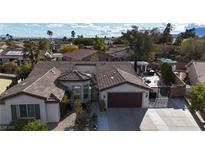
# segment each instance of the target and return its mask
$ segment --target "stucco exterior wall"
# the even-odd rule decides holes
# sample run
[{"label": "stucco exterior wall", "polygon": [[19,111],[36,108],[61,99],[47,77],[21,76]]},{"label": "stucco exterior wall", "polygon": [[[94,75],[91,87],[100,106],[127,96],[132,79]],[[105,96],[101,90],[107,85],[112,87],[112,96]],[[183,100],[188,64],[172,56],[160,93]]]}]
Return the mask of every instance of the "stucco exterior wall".
[{"label": "stucco exterior wall", "polygon": [[0,126],[2,124],[6,124],[6,119],[5,108],[5,104],[0,104]]},{"label": "stucco exterior wall", "polygon": [[91,99],[91,91],[89,88],[88,98],[86,99],[83,98],[84,93],[83,88],[83,86],[88,84],[89,86],[90,84],[90,80],[86,81],[78,82],[75,82],[61,81],[61,85],[62,84],[68,88],[68,90],[72,92],[72,87],[75,86],[81,86],[81,101],[84,103],[86,103],[90,101]]},{"label": "stucco exterior wall", "polygon": [[59,122],[60,118],[60,112],[59,103],[47,103],[46,106],[47,120],[47,122]]},{"label": "stucco exterior wall", "polygon": [[4,120],[5,124],[9,124],[12,120],[11,107],[11,105],[28,104],[39,104],[40,106],[40,112],[41,120],[46,121],[47,121],[46,110],[46,104],[45,104],[43,99],[38,98],[30,96],[26,94],[22,94],[15,96],[5,100],[4,115],[5,120],[4,118]]},{"label": "stucco exterior wall", "polygon": [[194,67],[194,64],[191,64],[187,69],[188,77],[191,83],[191,85],[194,85],[198,82],[197,77],[196,71]]},{"label": "stucco exterior wall", "polygon": [[175,85],[173,86],[171,86],[170,91],[170,95],[168,96],[173,97],[181,97],[185,96],[186,92],[186,84],[181,80],[180,79],[176,74],[174,74],[175,76]]},{"label": "stucco exterior wall", "polygon": [[128,83],[126,83],[121,85],[120,85],[116,87],[111,88],[100,92],[100,99],[103,99],[105,102],[107,108],[108,106],[108,93],[115,92],[119,92],[117,93],[123,92],[121,93],[126,92],[142,92],[142,107],[146,108],[147,106],[148,108],[149,102],[149,91],[145,89],[132,85]]}]

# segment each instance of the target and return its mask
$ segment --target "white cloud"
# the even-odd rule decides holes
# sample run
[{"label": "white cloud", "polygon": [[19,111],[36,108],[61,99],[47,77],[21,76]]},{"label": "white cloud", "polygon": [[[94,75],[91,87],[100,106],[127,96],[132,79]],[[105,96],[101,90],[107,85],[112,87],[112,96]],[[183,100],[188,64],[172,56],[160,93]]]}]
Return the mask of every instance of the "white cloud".
[{"label": "white cloud", "polygon": [[172,24],[173,27],[172,34],[176,34],[182,32],[184,32],[188,26],[190,24],[184,23],[176,23]]},{"label": "white cloud", "polygon": [[60,23],[54,23],[50,24],[47,24],[47,27],[50,28],[60,28],[64,26],[64,24]]},{"label": "white cloud", "polygon": [[24,24],[24,26],[29,27],[40,27],[42,25],[39,24],[35,24],[37,23],[33,24],[28,24],[30,23],[26,24],[28,23]]}]

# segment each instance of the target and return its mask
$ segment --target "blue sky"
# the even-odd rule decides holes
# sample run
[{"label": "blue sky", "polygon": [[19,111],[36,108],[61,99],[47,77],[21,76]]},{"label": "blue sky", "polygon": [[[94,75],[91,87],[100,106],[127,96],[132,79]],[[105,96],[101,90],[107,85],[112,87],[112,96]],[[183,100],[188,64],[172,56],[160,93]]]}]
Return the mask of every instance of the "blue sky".
[{"label": "blue sky", "polygon": [[[131,28],[132,24],[137,26],[141,29],[150,29],[154,27],[158,27],[162,31],[166,25],[167,24],[161,23],[69,23],[71,24],[63,23],[8,23],[2,24],[4,23],[0,24],[0,36],[3,36],[8,33],[14,37],[48,37],[46,33],[48,29],[49,30],[53,31],[53,37],[61,37],[65,36],[70,37],[70,33],[73,29],[76,33],[76,35],[81,35],[81,34],[87,37],[98,35],[99,36],[108,36],[106,37],[114,36],[118,36],[124,31]],[[205,27],[205,24],[199,24],[201,23],[196,24],[192,23],[186,24],[188,23],[174,23],[173,25],[173,29],[172,33],[175,34],[185,31],[186,28],[190,28],[194,27],[196,28],[201,27]]]}]

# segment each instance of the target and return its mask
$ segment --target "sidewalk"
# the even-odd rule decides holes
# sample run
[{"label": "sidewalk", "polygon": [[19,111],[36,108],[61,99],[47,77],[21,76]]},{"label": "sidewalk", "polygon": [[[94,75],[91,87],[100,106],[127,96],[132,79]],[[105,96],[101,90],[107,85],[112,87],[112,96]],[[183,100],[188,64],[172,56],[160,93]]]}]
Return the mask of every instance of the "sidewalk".
[{"label": "sidewalk", "polygon": [[97,122],[98,126],[97,130],[100,131],[109,131],[109,127],[108,123],[107,114],[106,112],[100,112],[99,108],[98,103],[93,103],[92,106],[93,113],[96,113],[98,117],[98,124]]},{"label": "sidewalk", "polygon": [[67,116],[67,117],[58,123],[57,127],[54,128],[53,131],[61,131],[70,130],[74,127],[76,118],[76,113],[73,113]]}]

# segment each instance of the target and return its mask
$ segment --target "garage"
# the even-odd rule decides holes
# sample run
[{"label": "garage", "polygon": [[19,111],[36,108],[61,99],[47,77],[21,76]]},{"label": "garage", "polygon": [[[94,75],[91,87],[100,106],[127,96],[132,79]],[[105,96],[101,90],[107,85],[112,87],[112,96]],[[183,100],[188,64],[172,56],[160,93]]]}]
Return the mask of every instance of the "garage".
[{"label": "garage", "polygon": [[141,107],[142,105],[142,93],[108,93],[108,108],[124,108],[122,107],[126,108],[137,107]]}]

